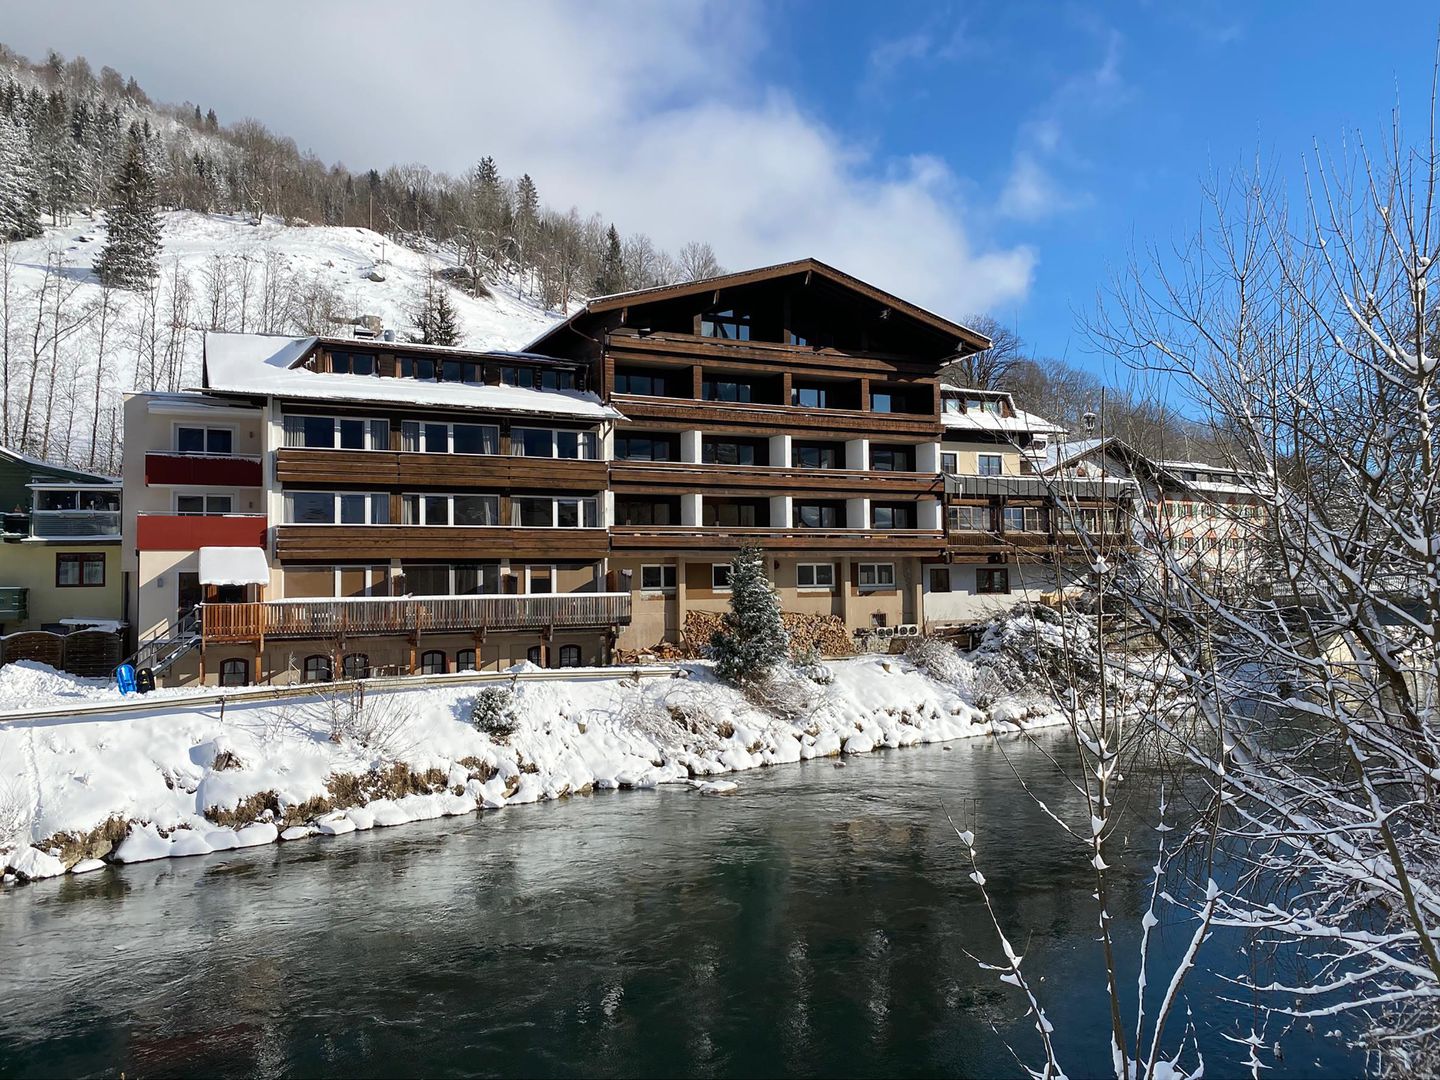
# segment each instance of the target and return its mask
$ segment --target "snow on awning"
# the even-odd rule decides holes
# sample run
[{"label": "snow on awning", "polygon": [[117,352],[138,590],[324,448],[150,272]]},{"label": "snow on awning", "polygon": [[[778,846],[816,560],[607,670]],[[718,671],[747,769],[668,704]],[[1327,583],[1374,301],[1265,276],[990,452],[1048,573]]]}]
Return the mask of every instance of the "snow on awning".
[{"label": "snow on awning", "polygon": [[199,580],[201,585],[229,585],[268,584],[270,576],[264,550],[257,547],[201,547],[199,551]]}]

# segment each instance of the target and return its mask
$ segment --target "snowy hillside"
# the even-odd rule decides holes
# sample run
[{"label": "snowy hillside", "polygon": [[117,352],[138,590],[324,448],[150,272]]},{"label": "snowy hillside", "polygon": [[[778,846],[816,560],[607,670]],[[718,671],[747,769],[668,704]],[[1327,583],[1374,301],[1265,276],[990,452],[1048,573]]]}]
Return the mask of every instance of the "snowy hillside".
[{"label": "snowy hillside", "polygon": [[[402,335],[408,334],[418,295],[432,272],[454,264],[450,255],[412,251],[364,228],[287,226],[272,218],[255,226],[242,217],[175,211],[163,215],[164,252],[154,294],[112,292],[108,300],[90,269],[106,241],[103,220],[77,216],[70,224],[47,228],[43,237],[8,245],[8,267],[0,267],[0,359],[4,366],[2,443],[57,461],[114,468],[118,457],[118,403],[121,392],[138,388],[175,389],[199,385],[201,343],[205,329],[303,334],[372,314]],[[561,318],[506,285],[491,285],[492,296],[477,298],[450,287],[466,346],[515,349]]]}]

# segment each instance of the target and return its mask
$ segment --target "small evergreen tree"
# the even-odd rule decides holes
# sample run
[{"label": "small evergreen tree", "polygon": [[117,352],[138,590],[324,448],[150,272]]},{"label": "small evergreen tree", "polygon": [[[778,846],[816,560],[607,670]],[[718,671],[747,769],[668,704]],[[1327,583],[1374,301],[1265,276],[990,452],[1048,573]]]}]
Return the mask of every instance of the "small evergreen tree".
[{"label": "small evergreen tree", "polygon": [[606,248],[602,258],[600,269],[594,281],[594,287],[596,295],[607,295],[622,291],[624,287],[624,267],[622,247],[617,229],[613,223],[609,226],[606,238]]},{"label": "small evergreen tree", "polygon": [[41,227],[39,217],[40,193],[32,164],[28,137],[20,125],[0,114],[0,240],[22,240],[40,235]]},{"label": "small evergreen tree", "polygon": [[460,344],[462,335],[458,314],[448,297],[448,288],[432,276],[413,317],[417,332],[411,335],[412,343],[445,346],[456,346]]},{"label": "small evergreen tree", "polygon": [[105,216],[108,234],[106,244],[95,264],[96,273],[105,285],[126,289],[142,289],[158,274],[157,260],[162,247],[155,178],[148,161],[142,133],[132,124],[124,161],[113,182],[111,205]]},{"label": "small evergreen tree", "polygon": [[789,634],[782,622],[778,598],[765,572],[766,559],[762,550],[746,546],[732,559],[730,578],[731,598],[724,629],[715,633],[711,642],[718,677],[737,684],[762,677],[789,658]]}]

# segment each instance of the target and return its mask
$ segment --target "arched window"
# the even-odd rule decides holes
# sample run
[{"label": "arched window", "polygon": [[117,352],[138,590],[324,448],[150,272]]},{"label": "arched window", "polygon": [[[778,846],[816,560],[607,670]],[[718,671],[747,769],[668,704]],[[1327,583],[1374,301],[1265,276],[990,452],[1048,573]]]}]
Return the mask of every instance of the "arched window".
[{"label": "arched window", "polygon": [[249,666],[247,660],[235,658],[223,661],[220,668],[220,686],[241,686],[249,684]]},{"label": "arched window", "polygon": [[445,652],[440,650],[428,650],[422,654],[420,664],[420,673],[428,675],[445,673],[447,669]]},{"label": "arched window", "polygon": [[475,649],[462,649],[457,651],[455,661],[455,668],[456,672],[473,671],[477,670],[476,663],[477,655]]},{"label": "arched window", "polygon": [[542,647],[538,645],[530,647],[527,651],[527,658],[528,662],[538,665],[542,665]]},{"label": "arched window", "polygon": [[302,681],[307,683],[314,682],[327,682],[332,680],[332,660],[328,655],[314,654],[305,658],[303,666]]},{"label": "arched window", "polygon": [[342,662],[342,674],[345,679],[364,679],[370,677],[370,667],[367,654],[361,653],[352,653],[344,656]]},{"label": "arched window", "polygon": [[580,646],[571,644],[562,646],[559,651],[559,667],[581,667],[582,659]]}]

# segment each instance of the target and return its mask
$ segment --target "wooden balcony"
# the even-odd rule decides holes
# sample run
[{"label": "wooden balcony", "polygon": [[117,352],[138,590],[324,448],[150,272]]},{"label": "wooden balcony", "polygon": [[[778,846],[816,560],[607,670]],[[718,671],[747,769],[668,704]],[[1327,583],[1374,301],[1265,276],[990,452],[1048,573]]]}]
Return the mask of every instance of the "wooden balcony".
[{"label": "wooden balcony", "polygon": [[730,552],[749,542],[768,551],[829,551],[879,555],[897,553],[939,556],[944,549],[944,534],[937,530],[817,529],[777,528],[735,528],[684,526],[611,526],[611,548],[618,554],[627,551],[686,551],[705,550]]},{"label": "wooden balcony", "polygon": [[275,553],[280,560],[295,562],[370,559],[435,559],[439,560],[515,558],[526,559],[582,560],[604,558],[608,551],[607,532],[602,528],[533,528],[498,526],[469,527],[386,525],[278,525]]},{"label": "wooden balcony", "polygon": [[502,455],[436,454],[409,452],[283,448],[277,451],[276,478],[284,485],[296,487],[315,485],[324,487],[367,485],[383,489],[480,490],[492,492],[502,490],[570,491],[589,494],[605,488],[607,471],[604,461]]},{"label": "wooden balcony", "polygon": [[942,495],[944,482],[934,473],[789,468],[639,461],[613,461],[611,465],[611,482],[617,493],[683,494],[701,490],[739,494],[763,494],[759,489],[769,489],[769,494],[821,497],[834,499],[851,497],[898,498]]},{"label": "wooden balcony", "polygon": [[827,434],[831,437],[871,437],[882,440],[898,436],[908,436],[939,441],[942,431],[938,413],[882,413],[865,410],[816,409],[774,404],[750,404],[614,394],[611,402],[628,420],[710,430],[722,429],[735,434],[771,435],[781,433]]},{"label": "wooden balcony", "polygon": [[[1042,530],[995,532],[976,530],[950,530],[945,537],[946,557],[953,562],[986,562],[991,555],[1002,555],[1013,561],[1034,563],[1065,559],[1088,558],[1086,548],[1073,531],[1063,530],[1052,532]],[[1131,538],[1125,534],[1108,532],[1094,535],[1094,540],[1104,551],[1116,551],[1131,546]]]},{"label": "wooden balcony", "polygon": [[259,640],[263,638],[339,638],[350,636],[402,635],[490,631],[572,629],[606,629],[631,622],[631,597],[629,593],[571,593],[567,594],[330,599],[298,599],[249,603],[201,605],[201,634],[205,644]]}]

